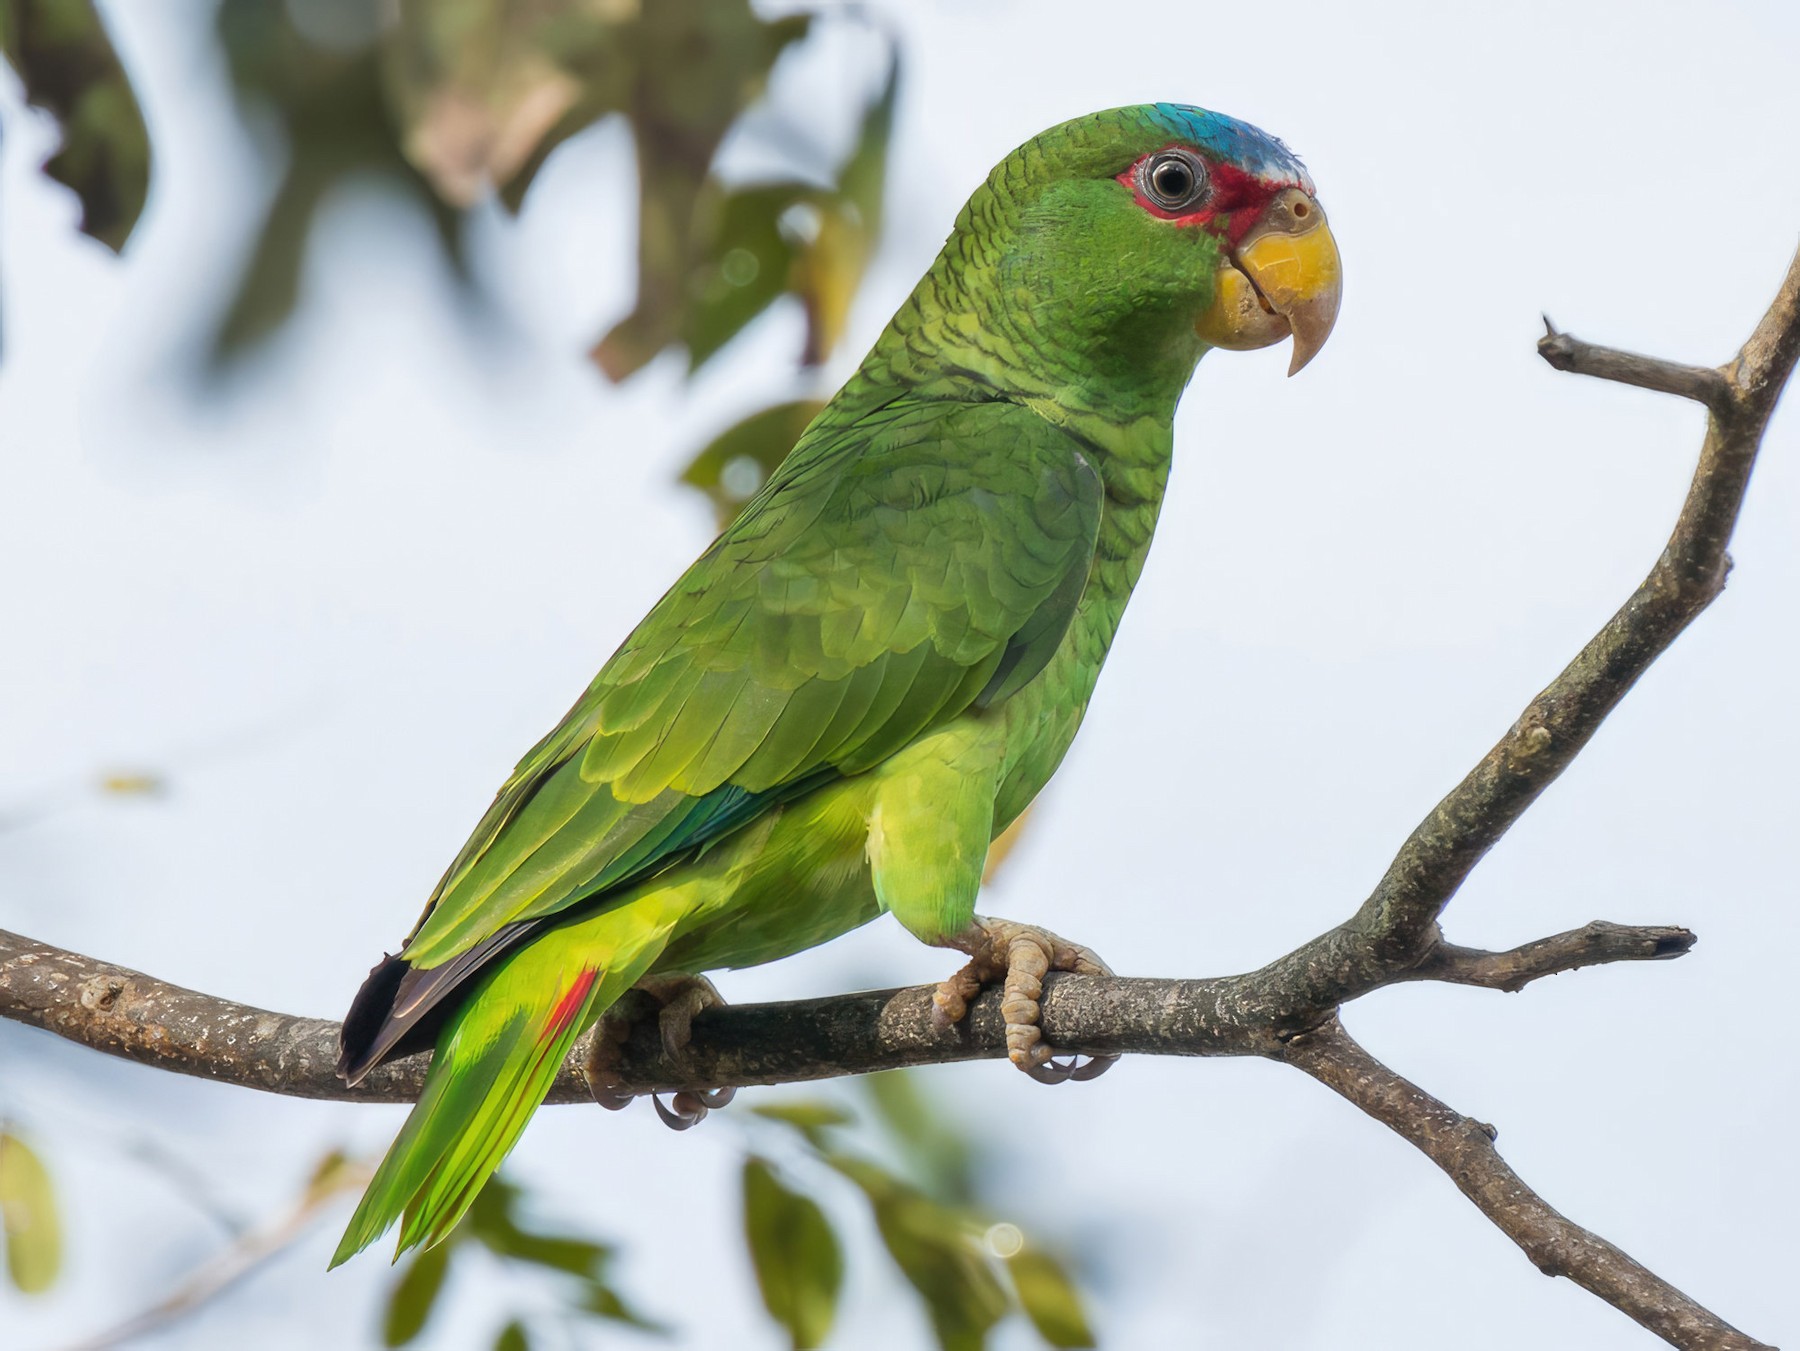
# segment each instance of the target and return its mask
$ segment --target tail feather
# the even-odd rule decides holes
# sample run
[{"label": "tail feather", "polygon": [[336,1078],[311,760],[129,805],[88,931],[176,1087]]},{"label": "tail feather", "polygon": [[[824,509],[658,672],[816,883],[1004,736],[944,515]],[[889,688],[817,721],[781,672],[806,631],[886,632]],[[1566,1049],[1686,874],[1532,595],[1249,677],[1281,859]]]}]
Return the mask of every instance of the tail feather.
[{"label": "tail feather", "polygon": [[331,1262],[333,1268],[371,1244],[398,1221],[403,1221],[396,1256],[419,1244],[434,1245],[449,1233],[518,1139],[532,1113],[541,1103],[575,1039],[643,975],[668,943],[669,926],[653,926],[627,909],[609,912],[552,932],[503,959],[448,1021],[438,1041],[421,1096],[375,1174]]}]

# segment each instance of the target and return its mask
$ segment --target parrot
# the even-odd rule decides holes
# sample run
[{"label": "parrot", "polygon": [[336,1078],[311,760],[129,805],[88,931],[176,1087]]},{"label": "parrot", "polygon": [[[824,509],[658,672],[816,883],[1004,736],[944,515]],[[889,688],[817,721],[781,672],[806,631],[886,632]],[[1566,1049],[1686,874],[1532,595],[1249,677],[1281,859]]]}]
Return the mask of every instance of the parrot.
[{"label": "parrot", "polygon": [[[694,1013],[718,999],[702,973],[767,963],[826,942],[887,913],[919,939],[970,958],[935,994],[933,1017],[954,1023],[985,983],[1004,981],[1008,1058],[1045,1082],[1087,1076],[1111,1062],[1060,1063],[1036,1026],[1045,973],[1106,971],[1093,953],[1039,928],[974,913],[990,843],[1043,789],[1071,746],[1150,546],[1171,464],[1175,407],[1204,353],[1292,343],[1291,376],[1322,349],[1340,309],[1342,262],[1309,173],[1281,141],[1245,122],[1194,106],[1160,102],[1096,112],[1046,130],[1005,157],[965,203],[942,250],[856,369],[742,511],[647,613],[560,722],[524,756],[438,884],[404,946],[373,967],[343,1023],[339,1075],[352,1086],[385,1060],[433,1049],[418,1100],[370,1182],[331,1263],[336,1267],[400,1224],[396,1254],[443,1240],[514,1145],[579,1037],[595,1025],[588,1075],[601,1102],[623,1105],[606,1056],[628,1003],[659,1005],[665,1047],[679,1052]],[[684,1125],[708,1105],[681,1094],[672,1120]]]}]

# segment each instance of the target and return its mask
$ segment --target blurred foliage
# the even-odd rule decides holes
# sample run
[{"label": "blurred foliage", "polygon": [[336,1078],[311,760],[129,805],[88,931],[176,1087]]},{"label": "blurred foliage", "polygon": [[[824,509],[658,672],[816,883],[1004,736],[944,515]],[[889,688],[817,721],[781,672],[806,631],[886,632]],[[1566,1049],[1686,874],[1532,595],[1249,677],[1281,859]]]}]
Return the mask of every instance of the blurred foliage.
[{"label": "blurred foliage", "polygon": [[269,335],[295,307],[309,237],[322,204],[340,183],[357,176],[381,181],[422,205],[435,225],[437,239],[455,277],[467,282],[458,209],[442,200],[401,149],[402,125],[387,94],[378,44],[381,25],[375,0],[320,0],[306,4],[285,4],[267,0],[222,0],[216,28],[242,116],[279,139],[280,175],[230,304],[214,332],[214,357],[223,357]]},{"label": "blurred foliage", "polygon": [[805,428],[825,404],[819,400],[796,400],[768,407],[727,429],[701,450],[681,475],[681,481],[702,491],[712,503],[720,530],[733,520],[794,445]]},{"label": "blurred foliage", "polygon": [[754,1154],[745,1160],[742,1179],[745,1233],[763,1300],[771,1316],[786,1330],[796,1351],[821,1345],[831,1328],[843,1279],[843,1251],[822,1208],[812,1198],[783,1184],[770,1162]]},{"label": "blurred foliage", "polygon": [[120,797],[157,797],[165,795],[170,789],[169,781],[162,775],[148,771],[131,770],[106,773],[99,778],[97,786],[103,794]]},{"label": "blurred foliage", "polygon": [[11,1129],[0,1129],[0,1228],[4,1234],[6,1270],[13,1286],[22,1293],[39,1294],[52,1287],[60,1271],[62,1260],[62,1233],[51,1179],[39,1156]]},{"label": "blurred foliage", "polygon": [[152,155],[144,122],[127,77],[90,0],[0,0],[0,52],[19,76],[28,102],[51,116],[61,129],[61,145],[42,168],[51,178],[74,191],[82,207],[81,230],[116,251],[122,249],[142,211],[148,191]]},{"label": "blurred foliage", "polygon": [[[919,1297],[942,1351],[984,1351],[991,1330],[1014,1312],[1024,1315],[1049,1347],[1091,1347],[1096,1344],[1075,1285],[1063,1265],[1041,1247],[1029,1243],[1016,1225],[991,1219],[976,1192],[975,1146],[924,1098],[911,1074],[892,1072],[865,1080],[877,1117],[902,1154],[897,1171],[845,1147],[843,1137],[857,1119],[835,1103],[804,1100],[757,1106],[752,1115],[788,1127],[799,1139],[803,1175],[838,1176],[848,1180],[868,1207],[884,1250]],[[842,1278],[841,1246],[825,1209],[797,1180],[784,1176],[768,1158],[753,1154],[743,1169],[745,1234],[766,1307],[798,1349],[822,1345],[833,1319]]]},{"label": "blurred foliage", "polygon": [[[808,129],[791,128],[782,169],[742,183],[719,173],[718,151],[764,94],[783,53],[809,42],[821,22],[868,22],[854,9],[766,18],[742,0],[219,0],[214,30],[239,114],[271,159],[272,191],[210,344],[215,362],[252,349],[292,315],[320,208],[348,185],[377,183],[423,210],[448,273],[466,299],[477,297],[463,242],[469,213],[499,207],[515,214],[555,149],[605,118],[625,119],[636,151],[638,251],[635,306],[593,345],[592,359],[608,379],[624,380],[667,350],[684,350],[689,376],[704,369],[771,305],[790,299],[805,318],[792,373],[805,386],[839,346],[877,239],[900,65],[894,48],[842,140],[851,149],[839,165],[818,164]],[[1093,1345],[1080,1298],[1063,1265],[1012,1225],[987,1218],[974,1143],[902,1073],[866,1079],[868,1107],[898,1163],[892,1168],[849,1146],[858,1119],[833,1102],[791,1100],[756,1107],[742,1119],[772,1123],[800,1153],[796,1168],[758,1151],[742,1167],[744,1233],[765,1307],[798,1349],[828,1338],[844,1283],[845,1251],[830,1214],[849,1197],[866,1206],[883,1249],[920,1299],[944,1351],[979,1351],[1002,1320],[1022,1314],[1051,1347]],[[84,230],[119,250],[146,201],[153,155],[131,88],[90,0],[0,0],[0,46],[33,102],[61,125],[62,147],[45,168],[81,198]],[[612,1284],[613,1248],[585,1237],[528,1227],[520,1189],[496,1178],[444,1244],[405,1260],[381,1311],[382,1344],[405,1347],[423,1335],[468,1253],[550,1281],[558,1300],[515,1311],[493,1337],[494,1351],[528,1351],[534,1341],[568,1340],[540,1323],[595,1320],[656,1333]],[[824,404],[787,391],[717,435],[685,467],[680,480],[707,496],[722,529],[756,493]],[[40,1290],[54,1278],[61,1250],[49,1180],[36,1156],[13,1135],[0,1135],[0,1193],[13,1283]],[[312,1205],[347,1185],[358,1164],[330,1155],[308,1187]],[[103,782],[105,792],[130,796],[162,791],[157,775],[117,774]],[[996,844],[992,865],[1009,849],[1012,832]]]},{"label": "blurred foliage", "polygon": [[[551,1274],[559,1298],[556,1313],[625,1325],[646,1333],[662,1333],[662,1327],[636,1314],[609,1279],[615,1249],[582,1236],[529,1228],[520,1219],[525,1193],[498,1176],[483,1188],[463,1220],[439,1246],[415,1252],[404,1264],[388,1296],[382,1323],[382,1345],[391,1348],[409,1345],[424,1331],[446,1286],[450,1267],[465,1253],[477,1250],[518,1270]],[[497,1351],[529,1346],[533,1313],[520,1313],[499,1331],[494,1342]]]},{"label": "blurred foliage", "polygon": [[[240,115],[270,157],[275,183],[229,301],[213,325],[209,351],[216,363],[255,347],[295,311],[310,238],[323,205],[346,183],[379,183],[419,206],[434,224],[439,253],[463,296],[476,297],[463,242],[465,218],[493,197],[515,213],[554,149],[602,119],[627,120],[637,155],[637,302],[595,345],[591,355],[610,380],[624,380],[666,349],[684,348],[690,373],[700,370],[778,298],[793,297],[807,320],[795,373],[816,370],[839,344],[877,237],[900,62],[891,45],[885,73],[869,93],[842,165],[812,164],[807,135],[792,135],[788,168],[759,182],[729,183],[716,170],[717,151],[764,93],[781,53],[807,40],[822,17],[801,13],[765,19],[743,0],[351,0],[221,0],[215,28]],[[34,102],[60,122],[65,146],[46,168],[81,195],[86,230],[119,249],[137,221],[149,181],[151,150],[130,86],[89,0],[0,0],[0,42]],[[709,446],[683,475],[711,497],[722,518],[749,497],[720,466],[772,468],[791,448],[815,403],[784,403],[753,414]],[[841,9],[830,21],[867,23],[854,9]],[[729,438],[725,459],[708,458]]]}]

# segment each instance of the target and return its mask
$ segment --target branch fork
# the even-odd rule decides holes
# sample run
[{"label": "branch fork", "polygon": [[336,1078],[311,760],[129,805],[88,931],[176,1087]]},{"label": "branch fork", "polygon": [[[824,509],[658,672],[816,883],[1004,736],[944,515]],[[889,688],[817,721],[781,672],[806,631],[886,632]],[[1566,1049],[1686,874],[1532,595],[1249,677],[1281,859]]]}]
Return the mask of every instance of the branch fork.
[{"label": "branch fork", "polygon": [[[1438,981],[1513,992],[1546,977],[1604,963],[1676,959],[1697,941],[1686,928],[1594,923],[1501,952],[1461,947],[1443,939],[1439,918],[1471,869],[1580,752],[1633,684],[1721,590],[1731,563],[1726,552],[1769,417],[1800,356],[1800,253],[1770,307],[1736,358],[1721,368],[1688,366],[1591,344],[1547,325],[1538,351],[1555,369],[1693,399],[1709,411],[1698,465],[1671,539],[1636,591],[1404,843],[1381,880],[1350,919],[1254,972],[1216,979],[1160,980],[1065,974],[1044,980],[1042,1034],[1054,1044],[1083,1054],[1250,1055],[1276,1060],[1308,1074],[1416,1146],[1545,1273],[1570,1278],[1674,1346],[1690,1351],[1767,1350],[1608,1243],[1558,1214],[1511,1170],[1494,1148],[1495,1128],[1462,1116],[1381,1064],[1343,1031],[1338,1009],[1369,992],[1403,982]],[[360,1101],[412,1101],[422,1085],[425,1055],[383,1065],[350,1090],[334,1074],[339,1024],[251,1009],[0,930],[0,1016],[38,1026],[93,1048],[162,1068],[293,1096]],[[673,1059],[653,1027],[639,1027],[608,1056],[609,1072],[636,1092],[690,1092],[823,1078],[909,1066],[1007,1055],[1002,992],[990,988],[970,1003],[967,1020],[946,1028],[932,1019],[932,986],[794,1002],[709,1008],[693,1017],[691,1042]],[[563,1066],[548,1101],[593,1101],[583,1068],[594,1048],[580,1043]]]}]

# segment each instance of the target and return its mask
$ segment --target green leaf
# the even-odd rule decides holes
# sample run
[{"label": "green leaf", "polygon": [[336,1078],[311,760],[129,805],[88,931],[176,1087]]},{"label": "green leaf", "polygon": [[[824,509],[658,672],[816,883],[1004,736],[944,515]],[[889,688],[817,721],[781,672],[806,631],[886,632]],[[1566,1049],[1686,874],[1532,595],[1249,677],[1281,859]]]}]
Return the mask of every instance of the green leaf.
[{"label": "green leaf", "polygon": [[1021,1307],[1047,1344],[1057,1348],[1092,1348],[1096,1342],[1074,1283],[1060,1264],[1045,1252],[1028,1244],[1004,1259]]},{"label": "green leaf", "polygon": [[681,475],[681,481],[704,492],[713,505],[721,528],[730,523],[795,445],[803,431],[824,406],[821,400],[798,400],[762,409],[722,432],[698,453]]},{"label": "green leaf", "polygon": [[988,1332],[1010,1309],[1010,1300],[979,1244],[975,1229],[965,1211],[942,1205],[867,1160],[835,1154],[827,1161],[861,1187],[871,1204],[879,1233],[891,1257],[925,1304],[942,1351],[982,1351]]},{"label": "green leaf", "polygon": [[506,1181],[494,1179],[489,1182],[470,1209],[465,1222],[469,1235],[500,1257],[539,1265],[592,1281],[599,1280],[614,1253],[611,1247],[579,1236],[537,1232],[520,1226],[514,1213],[522,1193]]},{"label": "green leaf", "polygon": [[24,1294],[37,1294],[49,1289],[59,1274],[62,1257],[61,1231],[50,1176],[36,1153],[12,1132],[0,1132],[0,1228],[4,1231],[7,1271],[14,1286]]},{"label": "green leaf", "polygon": [[389,1299],[383,1323],[383,1346],[391,1348],[406,1345],[417,1337],[427,1322],[443,1285],[453,1244],[446,1242],[418,1253],[395,1284]]},{"label": "green leaf", "polygon": [[147,132],[131,86],[91,0],[0,0],[0,49],[23,82],[27,102],[49,112],[61,126],[62,146],[43,168],[50,177],[74,191],[82,204],[82,230],[115,251],[122,249],[141,214],[147,196],[151,159]]},{"label": "green leaf", "polygon": [[635,58],[629,102],[639,175],[638,284],[635,308],[600,340],[591,355],[609,380],[624,380],[683,334],[695,269],[704,267],[712,245],[708,213],[715,209],[717,186],[706,178],[720,144],[743,110],[760,96],[774,62],[784,48],[806,35],[811,17],[801,14],[763,20],[746,0],[717,0],[709,4],[641,4],[635,22],[619,34]]},{"label": "green leaf", "polygon": [[594,1278],[602,1271],[612,1255],[612,1248],[592,1241],[568,1235],[542,1234],[516,1229],[511,1235],[497,1241],[491,1236],[482,1236],[485,1244],[497,1254],[586,1278]]},{"label": "green leaf", "polygon": [[317,1200],[349,1187],[366,1183],[368,1175],[367,1166],[335,1148],[320,1159],[306,1185],[305,1192],[309,1200]]},{"label": "green leaf", "polygon": [[974,1144],[935,1109],[930,1098],[922,1090],[918,1076],[904,1069],[865,1076],[860,1082],[868,1094],[880,1120],[905,1153],[906,1159],[923,1181],[926,1190],[945,1201],[969,1205],[974,1199]]},{"label": "green leaf", "polygon": [[712,179],[696,206],[696,229],[711,242],[706,256],[688,278],[688,301],[680,333],[689,353],[690,370],[698,370],[787,288],[796,248],[782,228],[783,214],[814,191],[797,183],[780,183],[724,193]]},{"label": "green leaf", "polygon": [[749,1109],[752,1114],[790,1127],[802,1134],[815,1148],[826,1149],[825,1130],[854,1124],[854,1115],[833,1104],[814,1100],[803,1100],[783,1103],[760,1104]]},{"label": "green leaf", "polygon": [[839,173],[837,192],[816,196],[817,230],[792,269],[791,286],[805,306],[809,330],[801,364],[809,366],[823,364],[846,330],[852,302],[879,238],[882,190],[898,84],[898,53],[892,54],[883,86],[866,111],[856,147]]},{"label": "green leaf", "polygon": [[529,1351],[530,1343],[525,1325],[519,1320],[515,1319],[507,1324],[501,1331],[495,1341],[493,1351]]},{"label": "green leaf", "polygon": [[669,1336],[669,1328],[643,1316],[628,1306],[618,1292],[603,1282],[589,1282],[580,1306],[583,1311],[611,1321],[622,1323],[642,1331],[660,1336]]},{"label": "green leaf", "polygon": [[820,1346],[828,1334],[836,1312],[843,1274],[842,1250],[824,1212],[812,1199],[786,1187],[765,1160],[754,1156],[746,1160],[743,1173],[745,1233],[763,1300],[771,1316],[786,1330],[796,1351]]},{"label": "green leaf", "polygon": [[213,336],[211,356],[215,365],[268,337],[295,309],[311,231],[321,209],[342,183],[378,181],[423,207],[436,227],[435,238],[454,282],[468,285],[458,210],[441,198],[403,152],[397,112],[388,88],[382,54],[375,44],[381,24],[373,6],[339,5],[333,15],[350,23],[330,41],[318,40],[318,28],[296,23],[301,6],[271,4],[266,0],[221,0],[215,24],[244,116],[272,123],[285,145],[280,182],[231,301]]}]

